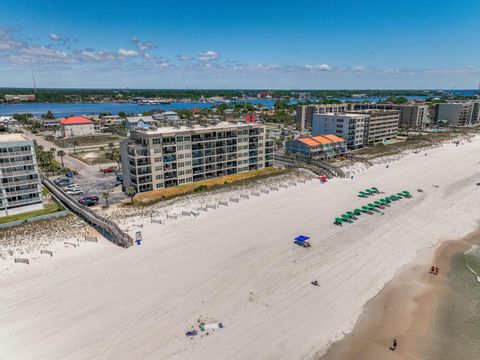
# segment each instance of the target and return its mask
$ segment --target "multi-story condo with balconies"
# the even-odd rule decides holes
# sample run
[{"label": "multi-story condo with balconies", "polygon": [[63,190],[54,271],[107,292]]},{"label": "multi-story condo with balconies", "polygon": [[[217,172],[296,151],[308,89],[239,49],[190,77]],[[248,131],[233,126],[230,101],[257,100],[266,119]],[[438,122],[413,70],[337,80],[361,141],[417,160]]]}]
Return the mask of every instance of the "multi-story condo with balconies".
[{"label": "multi-story condo with balconies", "polygon": [[325,104],[303,105],[298,105],[296,109],[296,122],[300,127],[301,131],[308,131],[312,130],[312,123],[314,115],[330,113],[343,113],[347,111],[349,106],[348,104],[342,103],[340,104]]},{"label": "multi-story condo with balconies", "polygon": [[364,146],[367,144],[369,120],[369,114],[349,114],[322,114],[314,115],[313,119],[312,132],[312,136],[321,135],[327,135],[332,134],[340,137],[344,139],[348,150],[356,149]]},{"label": "multi-story condo with balconies", "polygon": [[42,209],[42,199],[40,182],[33,141],[21,134],[7,134],[5,135],[0,135],[0,216],[12,215],[24,212],[38,210]]},{"label": "multi-story condo with balconies", "polygon": [[480,119],[480,103],[477,101],[465,101],[461,102],[460,101],[456,102],[453,102],[437,104],[435,106],[434,123],[445,123],[446,125],[457,126],[464,126],[473,125],[479,123]]},{"label": "multi-story condo with balconies", "polygon": [[400,112],[398,128],[406,129],[419,129],[424,127],[428,119],[429,106],[425,104],[403,104],[381,103],[348,103],[349,111],[364,110],[372,109],[381,110],[396,110]]},{"label": "multi-story condo with balconies", "polygon": [[391,140],[395,139],[397,135],[399,126],[400,112],[399,110],[381,110],[371,109],[369,110],[359,110],[348,113],[360,114],[364,114],[368,115],[368,132],[366,138],[366,144],[370,145],[382,143],[384,144]]},{"label": "multi-story condo with balconies", "polygon": [[241,124],[221,123],[216,125],[185,127],[162,127],[155,129],[131,130],[130,137],[120,142],[124,188],[134,187],[137,193],[145,192],[189,183],[273,166],[273,140],[267,139],[264,125],[254,124]]}]

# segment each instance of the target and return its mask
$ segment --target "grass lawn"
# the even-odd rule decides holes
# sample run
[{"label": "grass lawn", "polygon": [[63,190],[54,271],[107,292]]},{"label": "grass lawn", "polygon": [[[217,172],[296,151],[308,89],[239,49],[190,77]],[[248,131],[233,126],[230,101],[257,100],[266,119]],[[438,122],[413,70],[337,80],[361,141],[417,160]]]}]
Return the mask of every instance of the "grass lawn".
[{"label": "grass lawn", "polygon": [[53,140],[56,146],[66,148],[73,148],[74,142],[76,140],[76,146],[78,147],[96,145],[105,145],[106,148],[110,142],[115,144],[119,142],[122,138],[122,137],[118,135],[106,134],[98,134],[100,135],[88,136],[81,136],[72,138],[62,139],[57,139]]},{"label": "grass lawn", "polygon": [[61,210],[60,206],[56,203],[51,203],[53,204],[49,204],[45,205],[43,209],[14,215],[4,217],[0,217],[0,223],[5,223],[13,221],[22,220],[33,217],[37,216],[42,215],[53,213]]},{"label": "grass lawn", "polygon": [[160,190],[156,190],[149,192],[136,195],[133,202],[139,205],[147,205],[161,201],[188,194],[198,191],[202,191],[214,189],[218,187],[235,183],[238,184],[246,181],[251,180],[283,174],[289,171],[289,170],[271,167],[267,168],[251,171],[245,173],[235,174],[187,184]]}]

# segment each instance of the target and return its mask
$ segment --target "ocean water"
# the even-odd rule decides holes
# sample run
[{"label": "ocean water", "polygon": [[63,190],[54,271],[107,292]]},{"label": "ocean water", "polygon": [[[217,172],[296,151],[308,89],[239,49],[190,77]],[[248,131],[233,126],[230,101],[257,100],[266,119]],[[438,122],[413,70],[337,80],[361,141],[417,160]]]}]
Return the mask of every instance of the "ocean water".
[{"label": "ocean water", "polygon": [[450,271],[446,277],[447,293],[437,308],[431,333],[425,345],[425,359],[448,360],[469,360],[480,359],[480,246],[474,245],[471,249],[463,253],[457,253],[452,257]]}]

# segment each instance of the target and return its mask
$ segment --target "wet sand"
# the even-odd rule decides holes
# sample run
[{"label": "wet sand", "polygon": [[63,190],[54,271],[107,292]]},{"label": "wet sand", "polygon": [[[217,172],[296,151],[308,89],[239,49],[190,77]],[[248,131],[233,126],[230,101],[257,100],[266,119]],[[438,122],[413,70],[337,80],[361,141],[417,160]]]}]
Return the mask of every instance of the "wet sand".
[{"label": "wet sand", "polygon": [[[353,331],[345,336],[342,340],[333,344],[321,359],[325,360],[350,359],[361,360],[384,359],[433,359],[430,354],[438,352],[438,337],[432,336],[433,326],[441,315],[438,310],[439,305],[447,301],[449,288],[446,279],[450,270],[453,257],[469,249],[475,244],[479,244],[480,234],[480,229],[461,240],[442,242],[434,252],[427,251],[420,255],[413,264],[404,269],[375,297],[368,302]],[[441,273],[434,275],[429,273],[432,263],[439,267]],[[394,352],[389,349],[392,344],[394,338],[399,344]]]}]

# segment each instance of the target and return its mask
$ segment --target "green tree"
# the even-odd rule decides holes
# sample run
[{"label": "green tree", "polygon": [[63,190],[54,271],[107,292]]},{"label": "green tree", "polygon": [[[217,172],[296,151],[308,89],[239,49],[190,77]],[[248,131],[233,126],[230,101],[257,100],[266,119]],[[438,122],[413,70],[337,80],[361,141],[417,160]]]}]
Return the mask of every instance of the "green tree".
[{"label": "green tree", "polygon": [[57,157],[58,155],[61,159],[61,165],[63,169],[64,167],[64,162],[63,157],[65,154],[66,153],[62,150],[59,150],[57,153]]},{"label": "green tree", "polygon": [[106,206],[109,207],[109,203],[108,200],[110,197],[110,193],[108,192],[104,192],[103,191],[102,196],[105,200],[106,202]]},{"label": "green tree", "polygon": [[125,119],[127,116],[128,115],[124,112],[122,111],[118,113],[118,116],[121,118]]},{"label": "green tree", "polygon": [[48,112],[47,110],[47,113],[42,115],[41,117],[45,119],[55,119],[55,115],[49,110]]},{"label": "green tree", "polygon": [[127,188],[125,192],[127,196],[128,196],[131,198],[131,202],[133,205],[134,201],[134,197],[136,193],[136,191],[134,187],[131,186]]}]

